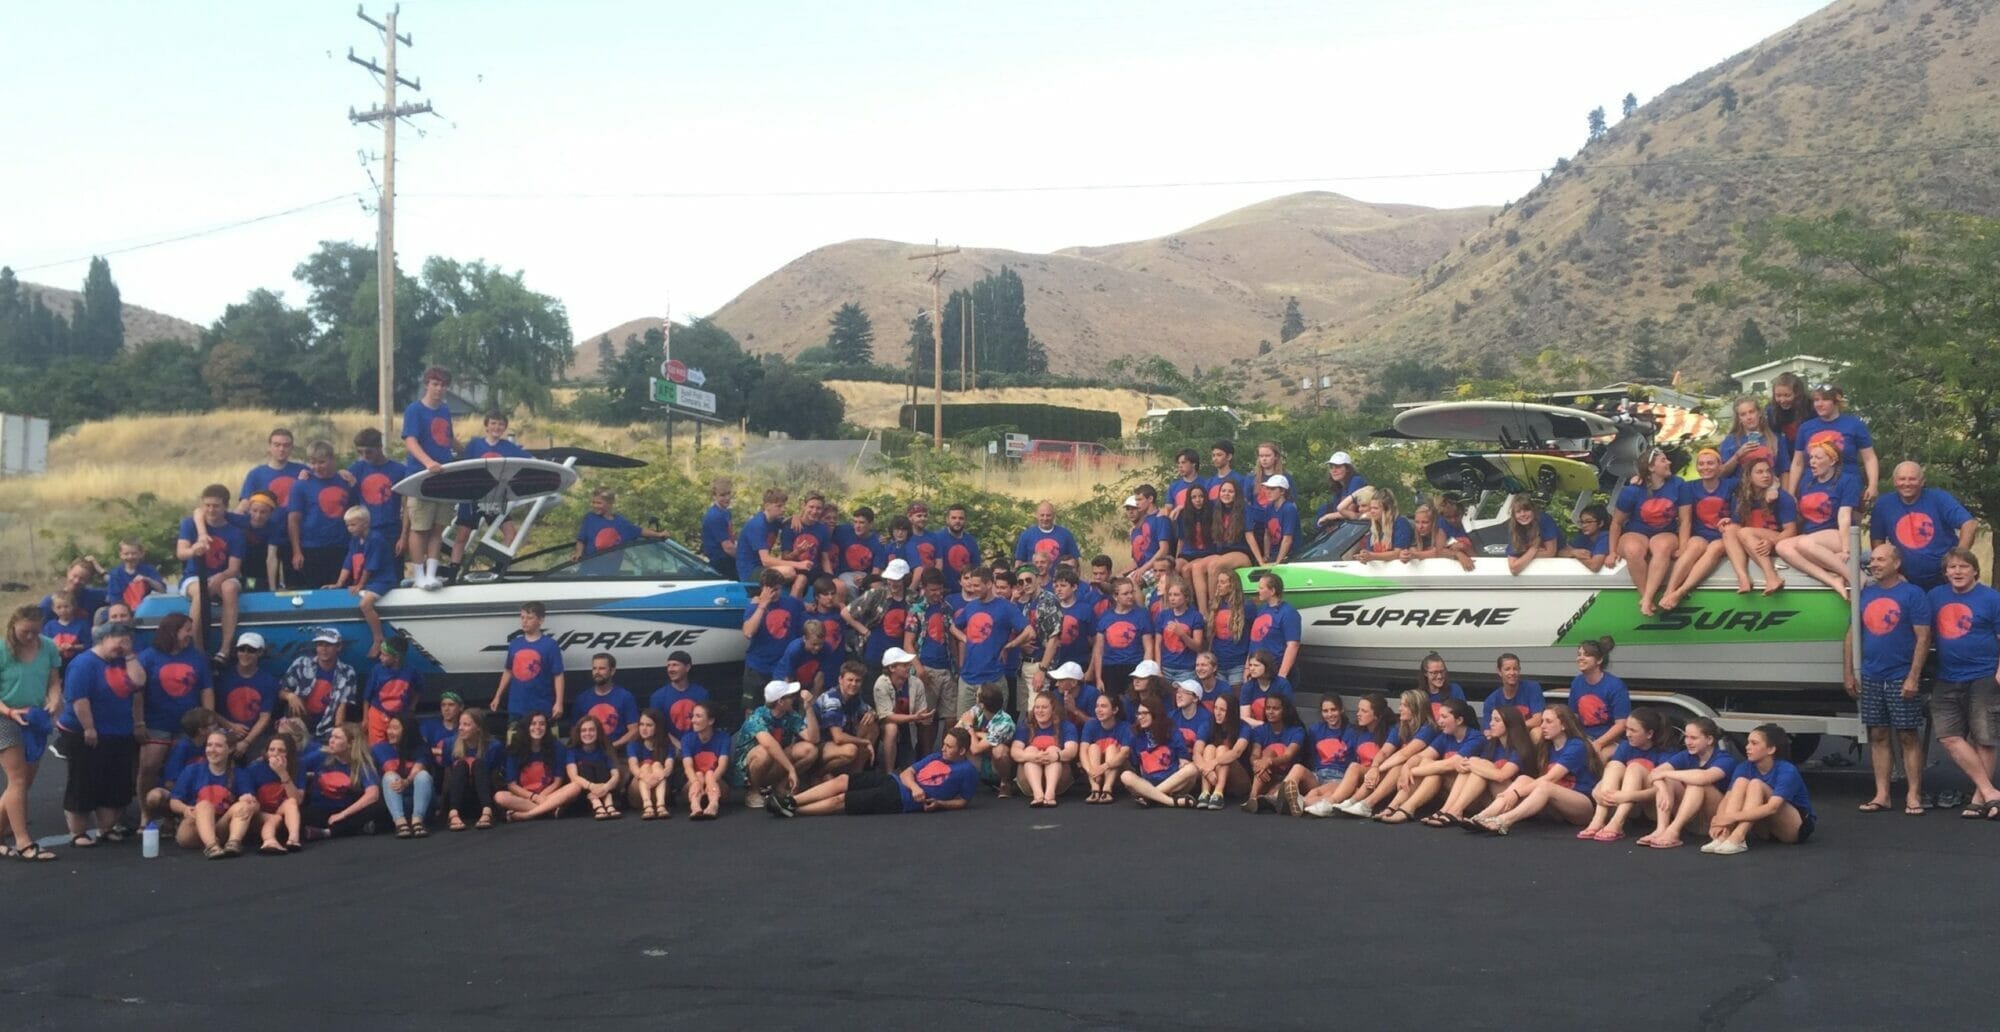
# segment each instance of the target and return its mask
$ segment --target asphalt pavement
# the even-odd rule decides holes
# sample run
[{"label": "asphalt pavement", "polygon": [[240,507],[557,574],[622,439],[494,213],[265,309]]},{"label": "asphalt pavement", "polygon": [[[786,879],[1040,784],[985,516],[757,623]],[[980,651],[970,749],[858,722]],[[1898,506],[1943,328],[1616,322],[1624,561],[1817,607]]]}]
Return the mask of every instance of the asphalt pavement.
[{"label": "asphalt pavement", "polygon": [[[169,845],[151,862],[132,844],[62,851],[53,864],[0,863],[0,1011],[7,1029],[248,1027],[446,1029],[540,1027],[1062,1029],[1412,1028],[1991,1028],[2000,1004],[1992,960],[1998,906],[1990,889],[2000,823],[1856,812],[1866,781],[1848,772],[1809,776],[1821,823],[1805,847],[1758,846],[1735,858],[1576,841],[1560,826],[1524,827],[1508,838],[1343,820],[1085,806],[1076,797],[1049,811],[983,796],[964,813],[781,820],[737,809],[712,823],[568,820],[402,841],[385,836],[312,845],[299,856],[211,861]],[[34,794],[37,829],[54,832],[62,763],[51,759]]]}]

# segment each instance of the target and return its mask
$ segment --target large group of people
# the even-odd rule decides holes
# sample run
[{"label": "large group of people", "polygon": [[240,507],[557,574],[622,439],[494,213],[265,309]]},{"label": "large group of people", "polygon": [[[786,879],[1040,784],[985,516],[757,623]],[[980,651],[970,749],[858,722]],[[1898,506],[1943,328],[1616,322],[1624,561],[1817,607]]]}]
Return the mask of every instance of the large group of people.
[{"label": "large group of people", "polygon": [[[392,587],[441,584],[488,512],[404,499],[389,489],[403,477],[459,458],[517,454],[503,413],[484,417],[484,438],[459,446],[443,396],[449,375],[433,368],[404,420],[405,462],[389,458],[373,430],[356,436],[357,460],[341,469],[329,441],[310,442],[302,465],[281,428],[236,497],[214,484],[180,525],[172,582],[129,540],[111,571],[80,560],[46,602],[13,613],[0,663],[0,852],[33,861],[53,857],[28,834],[26,795],[45,745],[68,761],[63,810],[74,849],[129,838],[135,813],[211,858],[296,852],[312,840],[378,832],[411,839],[559,816],[711,820],[733,803],[782,817],[956,810],[984,791],[1034,807],[1111,803],[1414,823],[1501,835],[1534,818],[1570,823],[1581,839],[1672,848],[1705,834],[1705,853],[1741,853],[1751,841],[1806,842],[1817,820],[1780,726],[1758,726],[1737,755],[1715,723],[1633,703],[1604,639],[1581,646],[1563,701],[1550,701],[1514,655],[1495,656],[1493,692],[1476,709],[1434,653],[1398,697],[1320,689],[1313,721],[1298,712],[1301,621],[1277,569],[1323,528],[1362,522],[1352,558],[1381,564],[1437,559],[1475,567],[1464,503],[1446,494],[1403,512],[1388,485],[1369,485],[1345,451],[1327,460],[1327,502],[1302,519],[1279,446],[1260,442],[1249,470],[1236,471],[1233,442],[1179,452],[1167,486],[1141,485],[1126,498],[1127,548],[1090,556],[1046,501],[1008,547],[976,538],[963,508],[837,511],[823,495],[767,490],[739,525],[732,481],[715,480],[697,546],[719,575],[749,585],[742,684],[704,688],[684,651],[664,656],[666,682],[649,693],[626,687],[609,652],[590,657],[587,685],[572,680],[541,603],[524,604],[491,694],[427,693],[373,604]],[[1558,559],[1631,576],[1647,614],[1674,608],[1727,561],[1742,592],[1783,589],[1777,559],[1847,594],[1859,587],[1864,637],[1848,682],[1869,728],[1878,790],[1862,810],[1888,810],[1894,747],[1900,745],[1915,813],[1922,765],[1922,669],[1934,646],[1940,671],[1927,703],[1941,742],[1976,786],[1964,816],[2000,817],[1994,767],[2000,594],[1980,583],[1972,514],[1904,462],[1878,499],[1873,439],[1832,387],[1806,388],[1780,377],[1771,404],[1738,400],[1727,437],[1696,455],[1688,481],[1656,450],[1607,506],[1585,507],[1571,536],[1531,496],[1514,497],[1506,522],[1508,571]],[[264,639],[236,628],[241,594],[286,585],[330,586],[354,593],[369,632],[365,674],[344,661],[342,633],[329,627],[281,671],[267,669]],[[615,495],[594,491],[571,558],[587,564],[638,538],[663,536],[617,514]],[[151,592],[178,592],[220,616],[220,638],[205,643],[202,621],[170,615],[139,636],[132,609]],[[1866,505],[1875,548],[1866,585],[1847,584],[1846,532]]]}]

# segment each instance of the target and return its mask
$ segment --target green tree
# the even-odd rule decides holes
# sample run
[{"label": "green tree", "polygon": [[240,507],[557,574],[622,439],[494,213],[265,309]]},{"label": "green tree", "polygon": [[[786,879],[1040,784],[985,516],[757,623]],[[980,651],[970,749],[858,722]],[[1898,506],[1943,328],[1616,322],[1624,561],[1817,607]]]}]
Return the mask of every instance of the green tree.
[{"label": "green tree", "polygon": [[827,439],[836,437],[845,414],[844,403],[838,394],[826,387],[817,376],[800,372],[789,365],[774,361],[766,364],[761,383],[749,397],[745,415],[751,432],[777,430],[798,439]]},{"label": "green tree", "polygon": [[1730,369],[1749,368],[1767,360],[1769,349],[1768,342],[1754,318],[1746,318],[1735,337],[1729,357]]},{"label": "green tree", "polygon": [[872,363],[874,336],[871,319],[857,303],[849,302],[841,306],[831,318],[829,334],[824,345],[837,363],[867,366]]},{"label": "green tree", "polygon": [[76,355],[106,362],[119,356],[124,351],[124,333],[120,292],[111,276],[108,263],[103,257],[92,257],[75,314],[73,345]]},{"label": "green tree", "polygon": [[1621,104],[1621,118],[1630,118],[1637,110],[1639,102],[1634,93],[1628,92]]},{"label": "green tree", "polygon": [[[302,374],[314,390],[356,406],[374,408],[379,367],[379,326],[377,251],[371,247],[345,241],[322,241],[318,250],[293,269],[293,277],[307,288],[306,309],[314,323],[314,333]],[[441,317],[436,301],[421,282],[397,269],[396,332],[392,396],[400,400],[415,397],[421,372],[427,365],[432,330]]]},{"label": "green tree", "polygon": [[1636,325],[1627,360],[1630,379],[1643,383],[1664,383],[1671,377],[1671,364],[1659,335],[1657,324],[1651,318],[1644,318]]},{"label": "green tree", "polygon": [[1720,101],[1718,116],[1725,116],[1734,112],[1739,104],[1738,95],[1731,85],[1725,84],[1719,88],[1718,94]]},{"label": "green tree", "polygon": [[462,373],[469,382],[485,385],[491,393],[491,404],[499,409],[523,402],[533,409],[548,405],[551,385],[571,362],[570,329],[565,309],[559,300],[526,288],[521,271],[508,273],[479,261],[465,263],[434,256],[424,263],[423,285],[437,301],[440,317],[432,331],[431,359]]},{"label": "green tree", "polygon": [[1924,464],[1930,483],[1950,489],[1975,512],[2000,513],[2000,410],[1992,401],[2000,392],[2000,246],[2000,219],[1952,213],[1909,213],[1891,222],[1844,211],[1823,218],[1781,217],[1762,222],[1749,235],[1740,267],[1750,282],[1775,295],[1781,309],[1797,314],[1786,348],[1850,361],[1840,380],[1852,406],[1869,421],[1886,466],[1904,458]]},{"label": "green tree", "polygon": [[39,370],[62,356],[71,354],[71,328],[69,320],[49,308],[34,291],[17,280],[11,268],[0,267],[0,363]]},{"label": "green tree", "polygon": [[609,333],[601,335],[596,343],[598,362],[598,369],[600,378],[606,376],[616,362],[617,352]]},{"label": "green tree", "polygon": [[285,410],[346,407],[345,398],[336,398],[331,405],[310,393],[302,373],[314,333],[312,318],[306,311],[291,308],[277,292],[257,288],[242,302],[229,306],[203,336],[203,377],[213,402],[220,407],[270,407]]},{"label": "green tree", "polygon": [[[1027,326],[1025,292],[1021,278],[1007,265],[999,271],[949,295],[942,314],[943,364],[949,378],[959,367],[964,341],[962,310],[970,303],[971,340],[980,374],[1046,374],[1048,360],[1044,346]],[[929,319],[921,314],[913,323],[909,345],[917,370],[927,374],[932,368],[933,345]]]},{"label": "green tree", "polygon": [[1280,343],[1287,343],[1301,335],[1305,330],[1305,325],[1296,295],[1286,298],[1280,330]]},{"label": "green tree", "polygon": [[1607,118],[1605,110],[1601,105],[1589,111],[1587,118],[1589,140],[1595,141],[1603,136],[1607,131]]}]

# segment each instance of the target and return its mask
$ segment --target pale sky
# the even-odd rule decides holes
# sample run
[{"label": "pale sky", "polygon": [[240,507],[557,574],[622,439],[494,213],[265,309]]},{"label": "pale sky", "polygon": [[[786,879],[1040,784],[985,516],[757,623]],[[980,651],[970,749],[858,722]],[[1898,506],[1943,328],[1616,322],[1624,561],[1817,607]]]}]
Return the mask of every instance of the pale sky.
[{"label": "pale sky", "polygon": [[[1583,143],[1586,111],[1635,92],[1642,101],[1811,13],[1818,0],[1238,0],[647,3],[408,0],[398,28],[414,37],[398,67],[441,112],[399,132],[397,250],[407,271],[434,253],[524,270],[529,286],[564,300],[579,339],[644,314],[706,314],[790,259],[822,245],[861,236],[1038,251],[1159,236],[1266,197],[1322,188],[1370,201],[1447,206],[1503,203],[1537,182],[1540,169]],[[379,56],[379,40],[347,0],[13,3],[5,16],[6,160],[0,162],[0,259],[27,280],[76,289],[91,256],[375,189],[359,156],[380,151],[381,131],[349,125],[346,111],[380,104],[381,87],[345,53]],[[126,300],[205,324],[256,286],[304,301],[290,271],[325,238],[373,242],[376,220],[356,198],[109,258]]]}]

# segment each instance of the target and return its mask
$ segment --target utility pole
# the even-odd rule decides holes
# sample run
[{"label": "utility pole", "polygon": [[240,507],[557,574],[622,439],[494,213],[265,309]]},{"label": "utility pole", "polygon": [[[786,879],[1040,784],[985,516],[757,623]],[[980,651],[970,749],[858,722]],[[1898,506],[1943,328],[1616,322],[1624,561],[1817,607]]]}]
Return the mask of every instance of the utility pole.
[{"label": "utility pole", "polygon": [[934,349],[933,420],[933,448],[942,446],[942,306],[941,283],[945,275],[941,259],[945,256],[959,252],[960,248],[941,249],[934,239],[933,251],[924,254],[909,256],[907,260],[933,260],[934,266],[928,278],[933,288],[932,324]]},{"label": "utility pole", "polygon": [[968,336],[969,314],[966,306],[961,305],[961,332],[960,339],[961,361],[961,394],[970,388],[967,373],[967,365],[969,357],[969,350],[967,346]]},{"label": "utility pole", "polygon": [[976,339],[977,335],[976,304],[976,295],[972,290],[968,290],[968,306],[971,310],[970,327],[970,335],[967,349],[971,356],[971,370],[972,386],[976,389],[977,367]]},{"label": "utility pole", "polygon": [[382,36],[385,68],[355,55],[350,46],[348,60],[373,72],[383,81],[385,92],[382,107],[365,112],[348,111],[351,124],[382,122],[384,130],[383,172],[378,210],[378,415],[385,440],[392,439],[395,308],[395,272],[393,232],[396,121],[420,113],[434,113],[430,103],[397,105],[396,94],[398,83],[420,92],[421,82],[403,79],[396,73],[396,45],[413,46],[411,36],[395,31],[399,5],[391,7],[384,22],[374,20],[358,5],[356,17],[374,27]]}]

